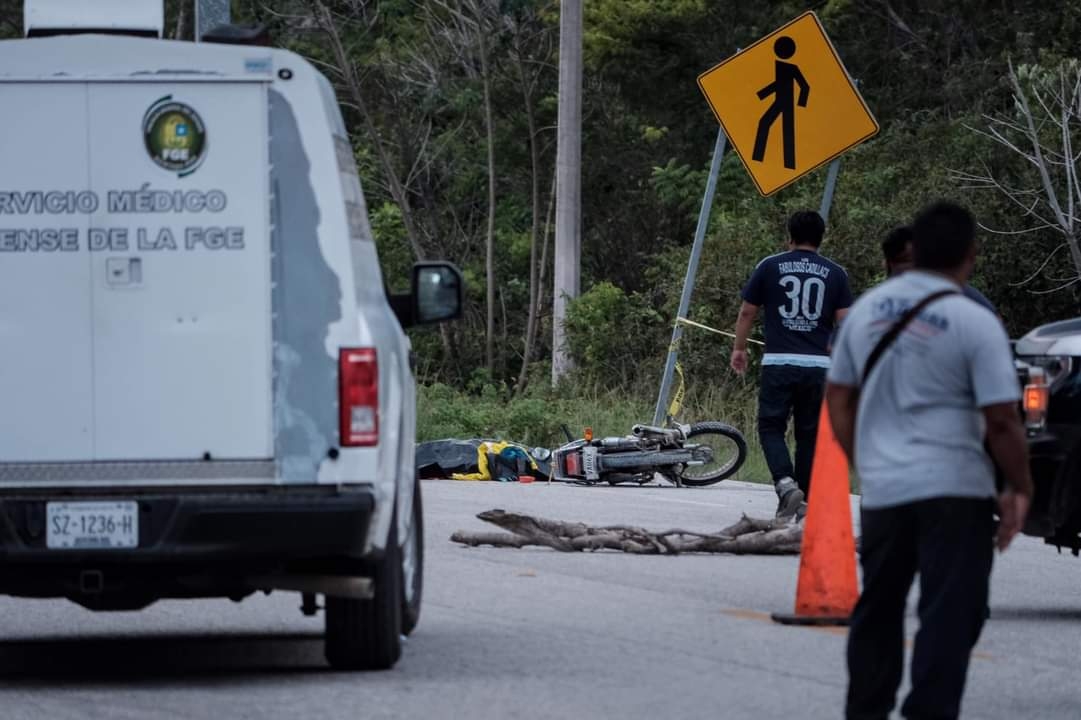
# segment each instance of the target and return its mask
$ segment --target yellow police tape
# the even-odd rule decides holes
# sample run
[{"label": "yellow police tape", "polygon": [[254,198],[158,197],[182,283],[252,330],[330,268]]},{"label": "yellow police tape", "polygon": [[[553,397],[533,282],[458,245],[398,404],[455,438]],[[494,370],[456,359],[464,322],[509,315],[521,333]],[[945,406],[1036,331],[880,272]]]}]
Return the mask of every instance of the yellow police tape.
[{"label": "yellow police tape", "polygon": [[668,417],[676,417],[682,408],[682,403],[684,398],[685,388],[685,377],[679,362],[677,361],[675,367],[675,371],[679,379],[678,386],[668,409]]},{"label": "yellow police tape", "polygon": [[[686,318],[678,317],[677,318],[675,323],[704,330],[717,334],[732,338],[737,336],[733,333],[719,330],[690,320]],[[765,345],[765,343],[756,339],[748,338],[748,342],[763,346]]]},{"label": "yellow police tape", "polygon": [[[678,359],[675,365],[675,372],[678,377],[678,384],[667,412],[669,417],[676,417],[681,409],[685,393],[685,376]],[[676,317],[676,324],[700,329],[731,338],[737,337],[734,333],[719,330],[690,320],[682,317]],[[754,339],[748,338],[748,342],[764,346],[764,342]],[[670,345],[669,352],[674,351],[678,345],[678,340]]]}]

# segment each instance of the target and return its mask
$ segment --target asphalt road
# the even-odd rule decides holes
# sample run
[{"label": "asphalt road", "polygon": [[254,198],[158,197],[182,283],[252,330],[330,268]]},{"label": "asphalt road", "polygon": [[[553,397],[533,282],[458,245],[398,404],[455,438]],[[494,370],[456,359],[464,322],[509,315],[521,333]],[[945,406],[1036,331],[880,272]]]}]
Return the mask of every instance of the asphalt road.
[{"label": "asphalt road", "polygon": [[[845,689],[844,630],[776,627],[767,614],[792,609],[798,564],[796,557],[633,557],[614,553],[564,554],[542,549],[467,549],[447,541],[453,529],[483,527],[474,513],[495,507],[594,523],[631,523],[656,528],[718,529],[742,514],[770,515],[775,501],[768,487],[730,482],[706,489],[579,487],[426,481],[428,573],[423,618],[396,670],[358,675],[328,671],[322,658],[322,618],[303,618],[296,594],[276,594],[235,604],[228,601],[164,602],[138,613],[94,614],[62,601],[0,600],[0,720],[196,718],[211,720],[261,718],[839,718]],[[964,716],[971,718],[1081,718],[1081,560],[1024,538],[996,561],[991,616],[971,667]]]}]

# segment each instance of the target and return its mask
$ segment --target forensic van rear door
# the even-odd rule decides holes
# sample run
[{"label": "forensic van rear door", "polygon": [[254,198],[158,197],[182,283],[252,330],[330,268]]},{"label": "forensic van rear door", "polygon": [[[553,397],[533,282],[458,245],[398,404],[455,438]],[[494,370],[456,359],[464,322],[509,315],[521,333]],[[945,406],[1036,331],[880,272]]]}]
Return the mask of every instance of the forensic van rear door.
[{"label": "forensic van rear door", "polygon": [[0,406],[0,462],[261,460],[272,457],[272,362],[266,85],[260,81],[193,78],[77,82],[61,80],[0,83],[0,104],[20,119],[0,132]]},{"label": "forensic van rear door", "polygon": [[90,83],[88,133],[90,185],[103,201],[91,220],[89,239],[93,322],[95,458],[101,460],[256,459],[272,457],[271,265],[269,240],[267,102],[263,82]]}]

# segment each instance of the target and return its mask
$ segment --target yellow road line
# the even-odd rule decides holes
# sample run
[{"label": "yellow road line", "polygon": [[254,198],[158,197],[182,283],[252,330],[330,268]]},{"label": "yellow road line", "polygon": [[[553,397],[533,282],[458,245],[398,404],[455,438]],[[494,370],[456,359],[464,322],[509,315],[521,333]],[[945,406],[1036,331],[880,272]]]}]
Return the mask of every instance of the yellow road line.
[{"label": "yellow road line", "polygon": [[[722,614],[738,619],[759,621],[773,624],[770,614],[752,610],[736,608],[721,609]],[[806,629],[837,635],[848,635],[848,629],[844,627],[816,626],[800,626]],[[976,659],[987,660],[995,660],[994,656],[988,652],[974,651],[971,656]],[[905,639],[905,647],[911,649],[913,645],[911,640]]]}]

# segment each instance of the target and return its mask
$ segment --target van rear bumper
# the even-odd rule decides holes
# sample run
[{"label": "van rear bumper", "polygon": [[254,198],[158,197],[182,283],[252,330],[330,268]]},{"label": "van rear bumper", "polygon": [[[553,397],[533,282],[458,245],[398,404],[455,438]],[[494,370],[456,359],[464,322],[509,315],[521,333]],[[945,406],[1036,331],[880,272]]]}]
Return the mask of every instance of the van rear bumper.
[{"label": "van rear bumper", "polygon": [[[375,504],[374,494],[368,486],[255,488],[149,489],[140,490],[30,491],[0,493],[0,593],[44,597],[70,597],[87,593],[85,572],[101,573],[105,580],[99,592],[107,591],[112,581],[126,589],[141,585],[145,595],[159,597],[236,596],[253,590],[249,579],[276,573],[317,573],[347,576],[364,575],[366,539]],[[135,501],[138,505],[138,546],[130,549],[49,549],[46,540],[46,503],[51,502],[103,501]]]}]

